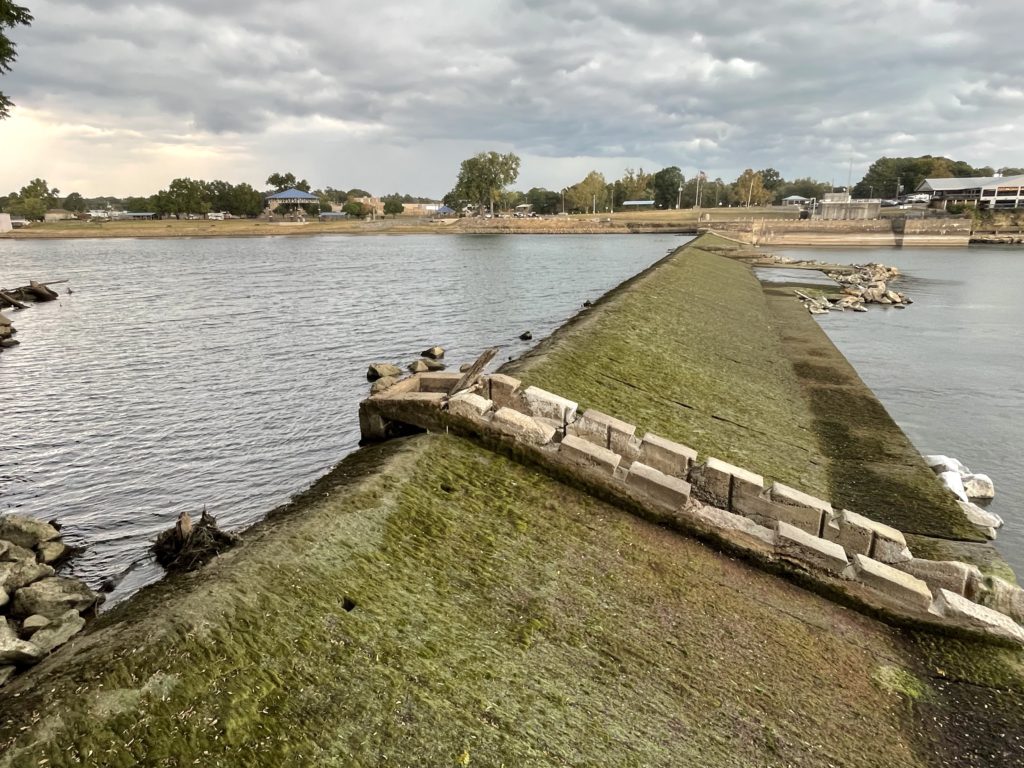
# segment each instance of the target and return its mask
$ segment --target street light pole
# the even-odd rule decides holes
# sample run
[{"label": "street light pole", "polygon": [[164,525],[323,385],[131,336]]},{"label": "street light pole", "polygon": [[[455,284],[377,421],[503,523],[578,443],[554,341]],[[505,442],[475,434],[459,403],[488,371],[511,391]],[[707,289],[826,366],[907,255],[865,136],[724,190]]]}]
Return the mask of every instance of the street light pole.
[{"label": "street light pole", "polygon": [[678,188],[677,203],[677,207],[676,205],[677,210],[681,208],[681,197],[683,189],[682,183],[680,183]]}]

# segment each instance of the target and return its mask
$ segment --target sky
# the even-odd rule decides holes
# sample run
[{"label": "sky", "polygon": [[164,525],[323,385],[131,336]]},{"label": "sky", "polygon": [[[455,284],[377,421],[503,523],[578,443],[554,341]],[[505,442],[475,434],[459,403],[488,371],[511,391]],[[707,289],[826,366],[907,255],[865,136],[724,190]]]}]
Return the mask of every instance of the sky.
[{"label": "sky", "polygon": [[35,177],[82,195],[150,195],[179,176],[250,183],[262,190],[271,172],[291,172],[317,186],[441,197],[454,185],[461,160],[483,151],[516,152],[522,160],[517,189],[569,187],[594,169],[617,179],[626,168],[680,166],[688,179],[700,169],[731,182],[745,168],[777,168],[786,179],[808,176],[841,185],[859,179],[878,156],[943,155],[978,165],[1024,167],[1024,62],[1019,45],[1024,3],[965,0],[676,0],[514,0],[379,2],[280,0],[16,0],[35,16],[34,24],[9,31],[19,55],[0,87],[17,105],[10,119],[0,122],[0,193],[18,189]]}]

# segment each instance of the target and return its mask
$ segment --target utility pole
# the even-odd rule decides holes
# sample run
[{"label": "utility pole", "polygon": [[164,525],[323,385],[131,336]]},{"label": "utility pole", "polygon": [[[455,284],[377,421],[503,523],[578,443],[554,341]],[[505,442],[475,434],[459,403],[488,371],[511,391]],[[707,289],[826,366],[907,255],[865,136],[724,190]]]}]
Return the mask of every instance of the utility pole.
[{"label": "utility pole", "polygon": [[561,191],[561,211],[564,215],[565,211],[565,202],[564,195],[565,191],[564,187]]},{"label": "utility pole", "polygon": [[680,183],[678,188],[677,203],[676,209],[681,209],[681,197],[683,189],[682,183]]},{"label": "utility pole", "polygon": [[596,214],[596,193],[594,193],[593,197],[593,201],[592,210],[593,214]]},{"label": "utility pole", "polygon": [[752,190],[754,182],[756,176],[752,174],[748,192],[748,196],[746,206],[748,209],[750,206],[752,195]]}]

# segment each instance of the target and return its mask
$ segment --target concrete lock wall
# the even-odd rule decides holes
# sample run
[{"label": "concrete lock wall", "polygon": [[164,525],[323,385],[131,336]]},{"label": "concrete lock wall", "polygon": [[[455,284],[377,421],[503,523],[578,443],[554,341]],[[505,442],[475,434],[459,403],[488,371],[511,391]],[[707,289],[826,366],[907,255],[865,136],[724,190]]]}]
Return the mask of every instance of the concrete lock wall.
[{"label": "concrete lock wall", "polygon": [[637,426],[590,408],[581,414],[576,402],[502,374],[484,375],[463,391],[452,392],[463,377],[456,373],[424,373],[405,378],[359,404],[364,443],[418,430],[451,431],[482,439],[487,447],[508,446],[511,453],[655,520],[709,540],[758,563],[800,574],[802,578],[901,624],[958,630],[1024,645],[1024,589],[982,574],[976,567],[963,563],[915,558],[902,532],[847,509],[835,510],[830,502],[710,456],[700,462],[697,450],[649,432],[637,438]]},{"label": "concrete lock wall", "polygon": [[742,242],[757,245],[788,246],[808,245],[835,246],[866,245],[876,246],[911,245],[968,245],[971,234],[971,221],[964,219],[915,219],[896,218],[848,221],[810,220],[783,220],[763,219],[744,222],[724,222],[715,224],[714,231]]}]

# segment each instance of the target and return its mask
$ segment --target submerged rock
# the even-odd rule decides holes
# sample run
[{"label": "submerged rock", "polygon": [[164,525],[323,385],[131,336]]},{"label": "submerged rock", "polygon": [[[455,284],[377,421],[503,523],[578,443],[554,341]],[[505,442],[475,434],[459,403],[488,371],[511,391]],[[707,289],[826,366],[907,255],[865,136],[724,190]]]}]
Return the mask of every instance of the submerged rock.
[{"label": "submerged rock", "polygon": [[422,357],[437,360],[444,358],[445,350],[441,347],[437,346],[433,346],[420,353]]},{"label": "submerged rock", "polygon": [[369,366],[367,372],[367,380],[371,381],[390,376],[401,376],[402,371],[399,367],[389,363],[374,363]]},{"label": "submerged rock", "polygon": [[994,498],[994,484],[990,477],[984,474],[979,473],[977,474],[968,474],[962,478],[965,490],[969,498],[974,499],[989,499]]}]

